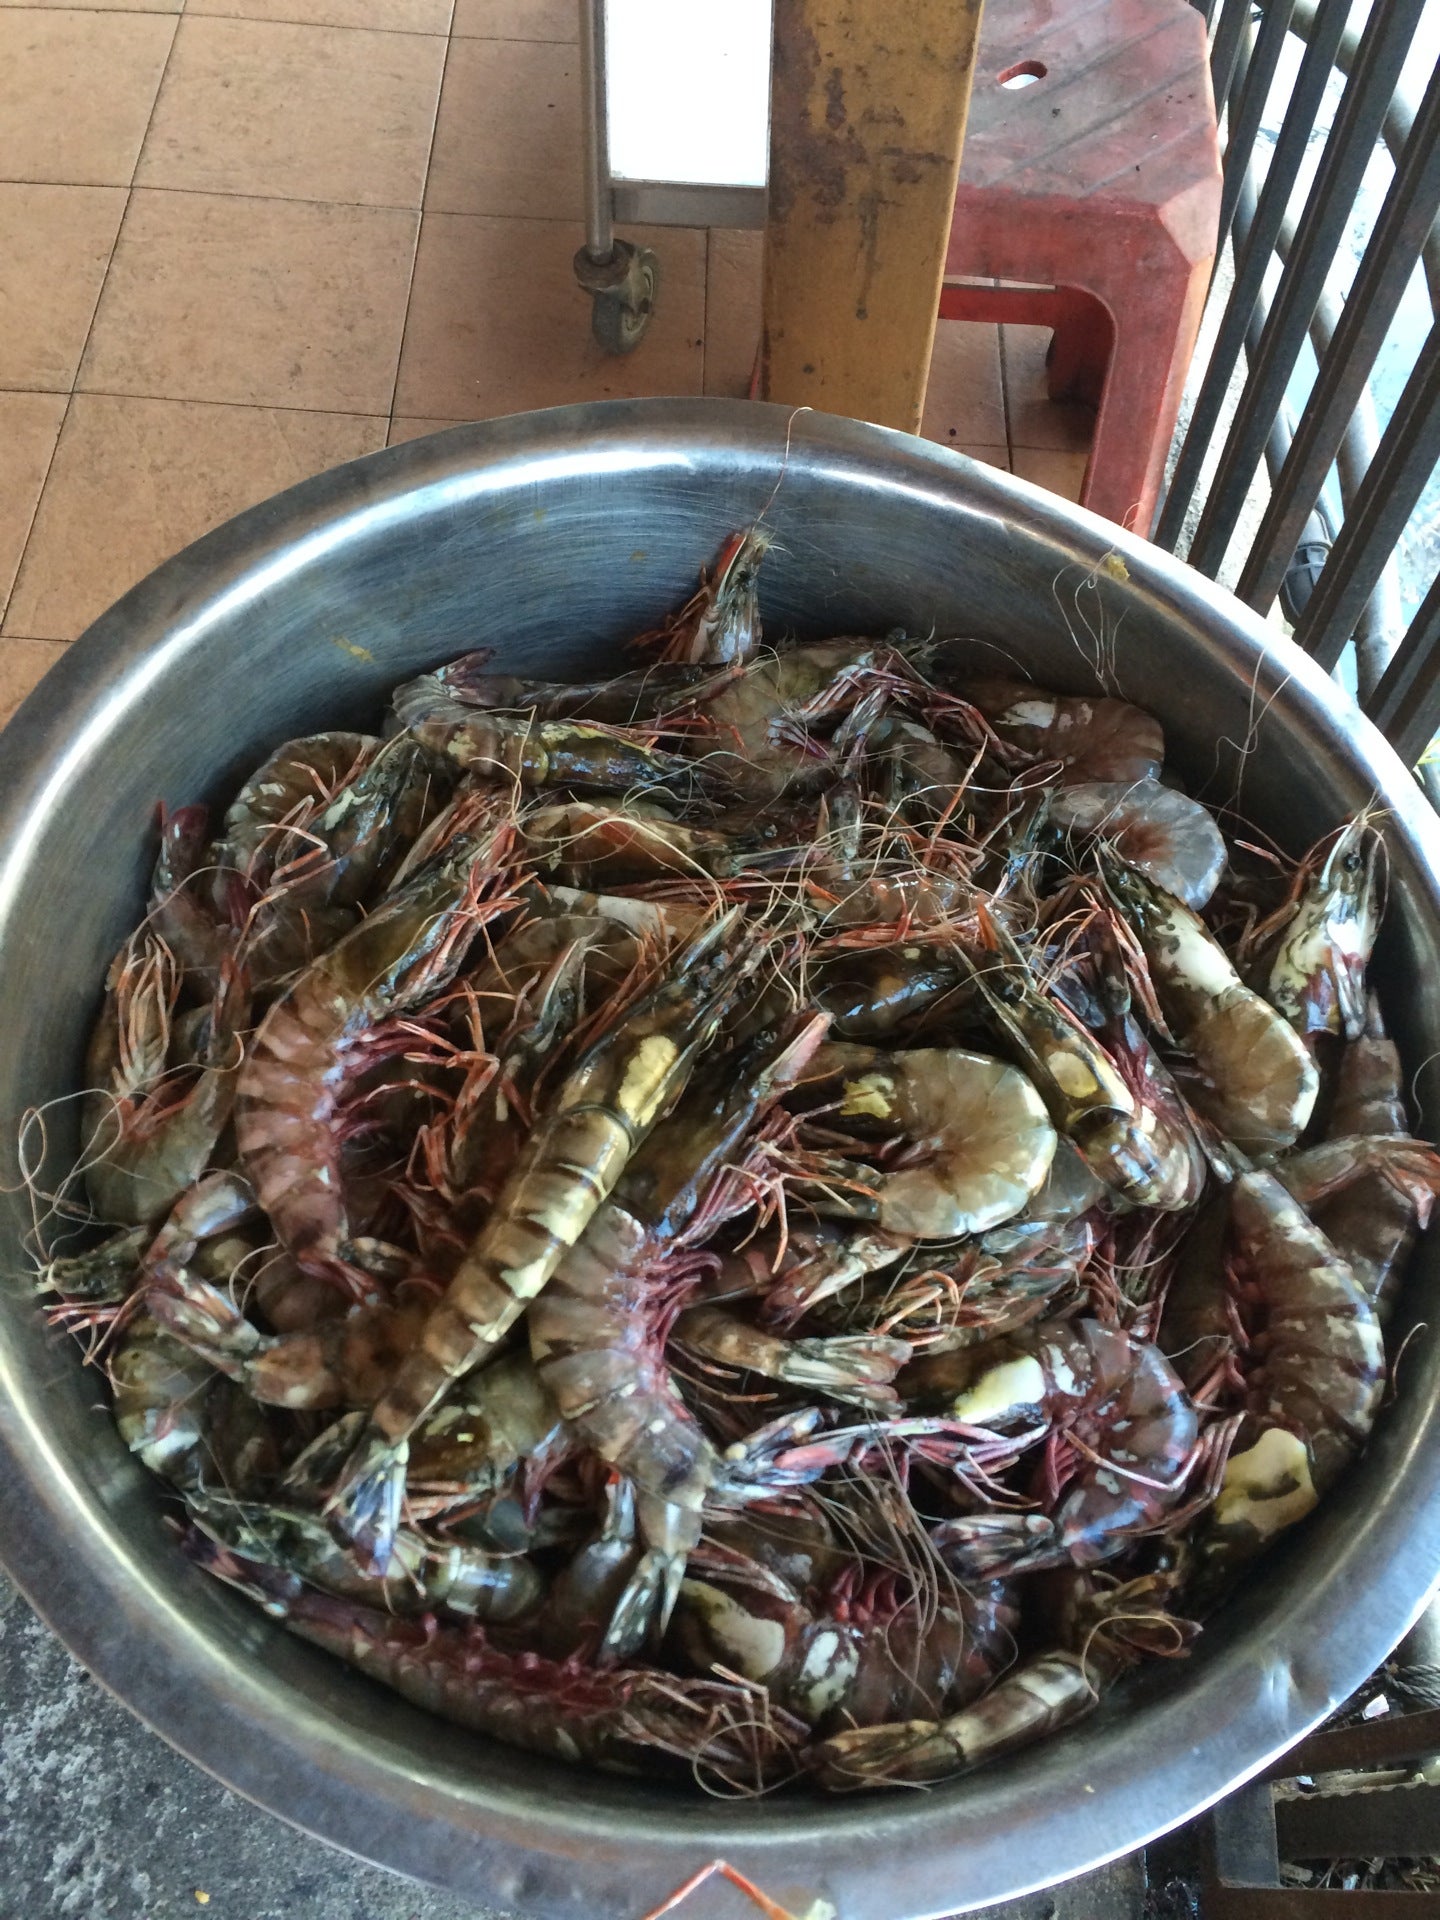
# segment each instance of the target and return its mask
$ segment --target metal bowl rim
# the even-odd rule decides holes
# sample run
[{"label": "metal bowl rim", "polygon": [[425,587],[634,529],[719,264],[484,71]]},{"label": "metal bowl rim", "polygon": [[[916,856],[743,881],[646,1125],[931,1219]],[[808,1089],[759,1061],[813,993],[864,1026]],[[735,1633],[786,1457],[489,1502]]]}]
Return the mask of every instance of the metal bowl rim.
[{"label": "metal bowl rim", "polygon": [[[665,460],[704,467],[737,452],[774,463],[800,457],[842,482],[900,488],[981,507],[1072,549],[1080,565],[1115,568],[1192,628],[1222,632],[1247,649],[1257,694],[1281,700],[1327,730],[1343,729],[1350,757],[1384,797],[1425,881],[1427,912],[1440,919],[1440,827],[1392,750],[1311,660],[1240,604],[1151,545],[1024,482],[941,448],[851,421],[734,401],[601,402],[466,426],[367,456],[248,510],[164,564],[101,617],[25,702],[8,732],[0,795],[0,925],[20,873],[26,818],[63,784],[67,756],[87,751],[114,687],[133,697],[261,570],[301,565],[330,542],[356,538],[375,519],[405,518],[438,490],[459,499],[567,470],[619,472]],[[0,1547],[17,1584],[65,1642],[134,1713],[220,1780],[291,1822],[377,1863],[477,1893],[494,1888],[494,1861],[514,1857],[526,1895],[544,1897],[550,1865],[567,1876],[590,1847],[600,1856],[616,1846],[612,1809],[569,1802],[505,1804],[505,1796],[413,1779],[405,1791],[391,1762],[328,1742],[318,1713],[297,1722],[284,1694],[245,1672],[217,1716],[205,1695],[215,1664],[191,1637],[168,1650],[171,1685],[137,1688],[127,1670],[149,1592],[77,1488],[47,1476],[43,1429],[14,1385],[0,1400]],[[1006,1863],[1017,1836],[1003,1816],[1015,1765],[964,1782],[968,1867],[984,1880],[967,1905],[1016,1896],[1119,1856],[1211,1803],[1269,1764],[1371,1670],[1424,1604],[1432,1581],[1417,1584],[1413,1536],[1440,1519],[1440,1463],[1433,1451],[1407,1459],[1393,1498],[1351,1544],[1388,1562],[1389,1579],[1367,1593],[1373,1609],[1346,1643],[1323,1602],[1287,1622],[1287,1641],[1305,1640],[1309,1661],[1282,1660],[1249,1709],[1230,1702],[1225,1747],[1245,1755],[1197,1795],[1193,1782],[1135,1811],[1115,1802],[1151,1765],[1124,1764],[1124,1729],[1108,1728],[1094,1751],[1117,1766],[1089,1803],[1050,1821],[1047,1856]],[[894,1912],[896,1857],[942,1878],[961,1808],[951,1793],[825,1806],[796,1801],[758,1830],[746,1813],[687,1812],[671,1802],[625,1841],[662,1880],[679,1878],[710,1851],[736,1858],[773,1883],[823,1872],[874,1913]],[[478,1884],[448,1841],[489,1836]],[[1002,1817],[988,1843],[975,1835],[992,1802]],[[953,1910],[948,1902],[906,1911],[909,1920]],[[97,1597],[126,1596],[105,1622]],[[1218,1674],[1200,1692],[1215,1702]]]}]

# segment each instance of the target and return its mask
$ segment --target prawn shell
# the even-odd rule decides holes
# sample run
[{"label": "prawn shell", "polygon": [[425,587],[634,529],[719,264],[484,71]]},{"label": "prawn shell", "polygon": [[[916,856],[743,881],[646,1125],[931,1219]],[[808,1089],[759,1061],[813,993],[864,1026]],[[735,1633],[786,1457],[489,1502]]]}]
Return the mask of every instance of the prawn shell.
[{"label": "prawn shell", "polygon": [[870,1049],[830,1046],[816,1056],[819,1068],[852,1060],[858,1071],[843,1081],[840,1114],[894,1123],[907,1135],[921,1164],[889,1169],[881,1181],[876,1218],[881,1230],[928,1240],[981,1234],[1020,1213],[1044,1184],[1056,1151],[1057,1135],[1038,1091],[1021,1071],[992,1057],[956,1049],[922,1049],[891,1055],[871,1055]]},{"label": "prawn shell", "polygon": [[1083,782],[1063,788],[1052,797],[1048,817],[1054,825],[1083,836],[1100,836],[1118,859],[1142,873],[1193,909],[1203,908],[1213,895],[1228,861],[1222,833],[1206,807],[1151,778],[1129,782]]}]

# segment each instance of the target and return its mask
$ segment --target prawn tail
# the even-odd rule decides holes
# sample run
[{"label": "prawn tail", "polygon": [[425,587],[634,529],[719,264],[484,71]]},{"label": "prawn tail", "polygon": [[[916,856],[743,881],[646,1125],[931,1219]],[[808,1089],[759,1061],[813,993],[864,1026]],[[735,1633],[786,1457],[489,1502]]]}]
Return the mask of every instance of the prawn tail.
[{"label": "prawn tail", "polygon": [[896,1784],[927,1784],[951,1777],[964,1770],[964,1758],[942,1724],[919,1720],[844,1730],[812,1746],[808,1763],[822,1786],[835,1793]]},{"label": "prawn tail", "polygon": [[672,1568],[673,1557],[658,1549],[648,1549],[637,1562],[614,1607],[598,1651],[598,1664],[626,1663],[636,1657],[653,1631],[657,1638],[663,1632],[678,1597],[686,1566],[683,1557]]},{"label": "prawn tail", "polygon": [[352,1553],[362,1571],[383,1578],[389,1570],[402,1511],[409,1454],[408,1439],[392,1440],[373,1430],[363,1436],[345,1466],[323,1510],[333,1536]]},{"label": "prawn tail", "polygon": [[898,1371],[912,1355],[909,1342],[880,1334],[799,1339],[790,1344],[782,1366],[782,1377],[791,1384],[825,1392],[831,1396],[881,1410],[895,1411],[900,1404],[892,1383]]},{"label": "prawn tail", "polygon": [[159,1325],[218,1371],[237,1379],[243,1378],[247,1366],[264,1344],[264,1338],[221,1290],[187,1273],[181,1280],[178,1290],[159,1286],[150,1289],[146,1304]]},{"label": "prawn tail", "polygon": [[283,1619],[288,1617],[294,1604],[305,1590],[300,1577],[276,1566],[242,1557],[191,1522],[181,1537],[181,1550],[192,1563],[233,1587],[274,1617]]}]

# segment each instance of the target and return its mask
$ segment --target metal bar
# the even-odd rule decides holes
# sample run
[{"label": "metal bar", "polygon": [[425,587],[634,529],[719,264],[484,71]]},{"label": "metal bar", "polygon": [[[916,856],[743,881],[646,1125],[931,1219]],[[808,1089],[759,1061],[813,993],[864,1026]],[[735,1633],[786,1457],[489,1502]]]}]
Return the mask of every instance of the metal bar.
[{"label": "metal bar", "polygon": [[1261,1886],[1276,1884],[1279,1861],[1272,1789],[1266,1780],[1250,1782],[1212,1809],[1208,1863],[1215,1879],[1226,1883]]},{"label": "metal bar", "polygon": [[1418,1892],[1266,1887],[1221,1887],[1206,1890],[1202,1909],[1204,1920],[1440,1920],[1440,1894]]},{"label": "metal bar", "polygon": [[1235,282],[1223,314],[1154,536],[1156,543],[1175,551],[1223,408],[1232,374],[1240,356],[1248,324],[1263,291],[1264,279],[1330,75],[1349,10],[1350,0],[1321,0],[1247,240],[1236,247]]},{"label": "metal bar", "polygon": [[611,182],[611,201],[614,219],[617,223],[716,227],[757,230],[765,227],[766,193],[765,188],[722,184],[616,179]]},{"label": "metal bar", "polygon": [[608,166],[608,108],[606,95],[605,0],[579,0],[579,45],[581,72],[582,156],[586,252],[597,262],[608,261],[615,250]]},{"label": "metal bar", "polygon": [[893,0],[777,0],[774,12],[768,215],[765,246],[761,380],[763,397],[858,417],[918,433],[933,345],[983,0],[908,0],[904,33],[896,34]]},{"label": "metal bar", "polygon": [[1265,1771],[1266,1780],[1290,1779],[1333,1771],[1403,1763],[1440,1751],[1440,1709],[1386,1716],[1341,1727],[1325,1727],[1304,1738]]},{"label": "metal bar", "polygon": [[1425,7],[1425,0],[1391,0],[1372,10],[1357,59],[1298,226],[1296,242],[1268,320],[1261,351],[1251,366],[1188,557],[1191,565],[1213,576],[1217,572],[1242,510],[1246,491],[1262,456],[1269,425],[1283,397],[1321,288],[1342,238],[1411,39]]},{"label": "metal bar", "polygon": [[1294,0],[1268,0],[1249,60],[1241,96],[1230,116],[1227,134],[1216,252],[1218,258],[1233,221],[1241,184],[1249,168],[1250,160],[1294,11]]},{"label": "metal bar", "polygon": [[1431,328],[1312,597],[1292,637],[1329,671],[1334,667],[1433,470],[1440,439],[1440,324],[1438,320]]},{"label": "metal bar", "polygon": [[[1397,159],[1408,141],[1416,112],[1414,101],[1407,89],[1397,87],[1383,121],[1383,136],[1392,156]],[[1440,228],[1436,229],[1423,251],[1422,258],[1432,310],[1440,313]],[[1317,17],[1315,0],[1296,0],[1294,22],[1296,31],[1307,39],[1313,30]],[[1353,27],[1347,27],[1337,49],[1335,64],[1348,74],[1351,69],[1358,46],[1358,38]]]},{"label": "metal bar", "polygon": [[1249,18],[1251,0],[1221,0],[1219,19],[1212,42],[1211,53],[1212,90],[1218,109],[1222,107],[1228,96],[1240,50],[1242,35]]},{"label": "metal bar", "polygon": [[[1375,691],[1404,630],[1398,568],[1391,554],[1355,633],[1357,690],[1363,703]],[[1337,455],[1342,509],[1346,509],[1362,483],[1381,436],[1368,384],[1363,386]],[[1328,283],[1322,290],[1309,331],[1319,361],[1326,355],[1343,313],[1343,303]],[[1283,467],[1295,431],[1287,406],[1281,405],[1267,441],[1265,456],[1272,483]],[[1245,245],[1257,209],[1253,169],[1247,169],[1235,212],[1235,232],[1240,245]],[[1246,352],[1257,352],[1265,314],[1258,303],[1246,333]],[[1294,226],[1287,217],[1276,240],[1281,261],[1287,259],[1294,242]]]},{"label": "metal bar", "polygon": [[1422,1784],[1364,1788],[1357,1785],[1356,1790],[1281,1800],[1275,1810],[1279,1852],[1285,1860],[1412,1857],[1440,1852],[1440,1787]]},{"label": "metal bar", "polygon": [[1321,357],[1316,380],[1285,463],[1243,568],[1236,592],[1262,613],[1273,602],[1303,526],[1337,454],[1344,435],[1440,207],[1440,67],[1436,66],[1408,143],[1359,266],[1327,352]]},{"label": "metal bar", "polygon": [[[1407,764],[1414,764],[1440,727],[1440,574],[1438,575],[1373,694],[1365,704],[1365,712],[1383,731]],[[1406,1716],[1435,1722],[1434,1747],[1440,1751],[1440,1711],[1421,1716]]]}]

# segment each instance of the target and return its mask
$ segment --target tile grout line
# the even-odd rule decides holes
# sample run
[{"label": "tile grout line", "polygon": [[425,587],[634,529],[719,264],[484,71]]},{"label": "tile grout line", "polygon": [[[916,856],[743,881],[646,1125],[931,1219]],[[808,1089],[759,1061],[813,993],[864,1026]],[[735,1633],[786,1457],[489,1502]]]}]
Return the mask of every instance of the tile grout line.
[{"label": "tile grout line", "polygon": [[[17,180],[0,177],[0,187],[54,187],[63,189],[123,191],[129,197],[134,191],[226,199],[249,200],[299,206],[332,207],[369,212],[433,213],[448,218],[477,219],[565,226],[584,233],[583,212],[571,215],[508,213],[472,209],[428,208],[420,203],[358,201],[208,187],[192,187],[144,182],[86,181],[49,181]],[[675,231],[708,231],[701,228],[679,228]],[[433,149],[434,131],[432,127],[431,144]]]},{"label": "tile grout line", "polygon": [[997,343],[1004,428],[1008,470],[1013,474],[1015,470],[1008,371],[1005,328],[1003,323],[997,323]]},{"label": "tile grout line", "polygon": [[81,370],[133,196],[135,175],[153,123],[156,107],[167,76],[179,30],[181,13],[169,16],[175,23],[141,138],[137,145],[125,190],[125,200],[101,277],[82,345],[76,359],[64,407],[41,485],[37,492],[14,575],[0,615],[0,637],[4,637],[4,630],[15,594],[22,582],[33,536],[61,442],[72,412]]},{"label": "tile grout line", "polygon": [[[379,26],[370,23],[325,21],[229,12],[217,9],[192,12],[183,4],[175,8],[135,6],[120,8],[69,7],[50,9],[57,12],[92,13],[99,17],[133,16],[167,18],[179,21],[183,16],[198,20],[219,19],[255,25],[284,25],[314,28],[321,31],[357,31],[413,38],[451,38],[508,44],[579,47],[577,40],[514,34],[454,34],[450,26],[443,29]],[[453,22],[454,5],[452,0],[451,17]]]},{"label": "tile grout line", "polygon": [[456,0],[451,0],[450,26],[447,30],[445,55],[443,59],[421,185],[411,257],[385,433],[385,446],[390,446],[395,421],[399,379],[403,362],[411,312],[419,249],[426,212],[426,201],[439,119],[448,72],[450,55],[455,39],[453,24]]},{"label": "tile grout line", "polygon": [[300,414],[366,421],[384,421],[389,416],[382,411],[332,406],[301,406],[289,403],[260,400],[230,400],[184,394],[167,394],[90,388],[76,389],[62,396],[58,390],[27,387],[0,387],[0,394],[34,394],[41,397],[98,398],[154,404],[164,404]]}]

